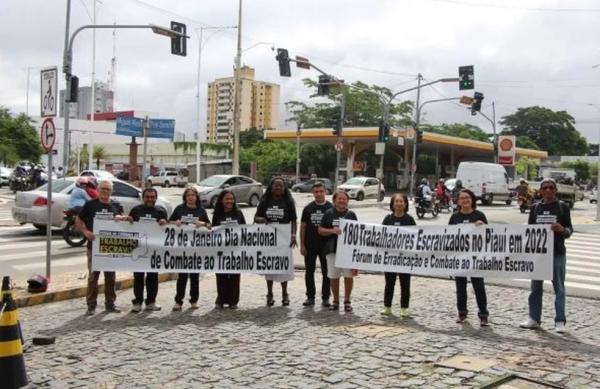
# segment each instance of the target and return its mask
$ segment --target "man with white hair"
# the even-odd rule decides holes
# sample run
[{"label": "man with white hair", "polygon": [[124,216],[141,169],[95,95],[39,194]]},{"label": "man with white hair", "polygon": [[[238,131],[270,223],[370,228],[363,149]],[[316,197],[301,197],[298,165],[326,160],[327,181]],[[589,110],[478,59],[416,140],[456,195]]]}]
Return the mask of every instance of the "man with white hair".
[{"label": "man with white hair", "polygon": [[[111,180],[101,180],[98,185],[98,198],[87,201],[76,218],[75,222],[77,227],[87,239],[88,284],[86,300],[87,300],[87,315],[94,315],[97,303],[99,271],[92,271],[92,241],[96,239],[93,230],[94,220],[124,220],[121,216],[123,209],[119,202],[110,199],[113,185]],[[120,309],[115,304],[116,296],[115,287],[116,273],[104,271],[105,286],[105,308],[107,312],[119,313]]]}]

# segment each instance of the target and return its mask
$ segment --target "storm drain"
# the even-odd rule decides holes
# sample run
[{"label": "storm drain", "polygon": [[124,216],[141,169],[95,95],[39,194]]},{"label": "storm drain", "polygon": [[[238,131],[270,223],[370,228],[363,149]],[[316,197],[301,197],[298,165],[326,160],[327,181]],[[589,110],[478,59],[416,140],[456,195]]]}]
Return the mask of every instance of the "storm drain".
[{"label": "storm drain", "polygon": [[458,355],[453,357],[446,360],[435,363],[435,366],[446,367],[460,370],[464,370],[476,372],[480,372],[493,366],[496,364],[496,361],[490,360],[486,360],[481,358],[469,356],[462,355]]}]

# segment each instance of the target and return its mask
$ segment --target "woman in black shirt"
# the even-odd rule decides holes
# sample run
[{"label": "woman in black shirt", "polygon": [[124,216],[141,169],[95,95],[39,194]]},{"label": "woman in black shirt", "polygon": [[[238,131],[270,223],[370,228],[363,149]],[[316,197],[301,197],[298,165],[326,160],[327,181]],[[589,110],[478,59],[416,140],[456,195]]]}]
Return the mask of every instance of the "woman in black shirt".
[{"label": "woman in black shirt", "polygon": [[[399,278],[401,291],[401,302],[400,317],[409,317],[409,311],[410,289],[411,274],[405,273],[385,272],[384,307],[380,314],[386,316],[391,315],[391,309],[396,279]],[[390,209],[392,213],[387,215],[383,220],[382,224],[396,226],[416,225],[414,218],[407,214],[409,206],[408,198],[405,194],[401,193],[394,194],[390,201]]]},{"label": "woman in black shirt", "polygon": [[[476,198],[473,192],[468,189],[462,189],[458,194],[458,211],[452,214],[449,221],[450,225],[469,223],[474,223],[477,225],[487,224],[487,220],[486,215],[476,209]],[[471,277],[471,282],[476,295],[476,299],[479,310],[478,314],[481,326],[487,326],[489,313],[487,309],[487,300],[485,288],[484,279],[480,277]],[[458,316],[457,323],[463,323],[466,319],[468,314],[467,303],[467,277],[455,277],[456,287]]]},{"label": "woman in black shirt", "polygon": [[[291,236],[290,247],[297,246],[296,236],[297,226],[297,216],[295,203],[289,190],[286,186],[284,180],[280,177],[275,177],[271,181],[260,201],[254,219],[255,223],[272,223],[291,224]],[[266,297],[268,306],[274,305],[273,292],[273,281],[281,282],[282,292],[282,305],[287,306],[290,302],[287,287],[288,282],[294,279],[294,269],[292,264],[288,273],[282,274],[270,274],[265,276],[267,283],[268,292]]]},{"label": "woman in black shirt", "polygon": [[[204,227],[210,229],[211,225],[207,213],[202,207],[199,194],[196,189],[192,187],[187,187],[183,193],[183,203],[177,206],[174,210],[169,220],[178,226],[187,225],[193,225],[197,228]],[[175,304],[172,311],[181,311],[188,278],[190,279],[190,297],[191,309],[198,309],[197,303],[199,296],[199,273],[179,273],[176,286]]]},{"label": "woman in black shirt", "polygon": [[[246,224],[243,213],[237,207],[236,200],[233,192],[226,189],[219,194],[214,211],[212,222],[213,226],[237,224]],[[237,309],[237,305],[239,301],[240,291],[240,284],[241,274],[216,274],[217,294],[215,305],[218,308],[223,308],[224,305],[228,305],[232,309]]]}]

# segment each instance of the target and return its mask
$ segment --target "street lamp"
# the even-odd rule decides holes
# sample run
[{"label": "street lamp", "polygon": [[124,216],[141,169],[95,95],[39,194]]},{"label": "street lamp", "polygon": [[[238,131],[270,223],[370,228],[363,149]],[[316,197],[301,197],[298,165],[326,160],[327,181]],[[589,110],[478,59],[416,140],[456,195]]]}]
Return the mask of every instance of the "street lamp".
[{"label": "street lamp", "polygon": [[[599,128],[598,148],[597,169],[597,197],[596,202],[597,200],[596,207],[596,221],[600,221],[600,130]],[[587,105],[590,106],[594,108],[600,112],[600,108],[596,105],[591,103]]]}]

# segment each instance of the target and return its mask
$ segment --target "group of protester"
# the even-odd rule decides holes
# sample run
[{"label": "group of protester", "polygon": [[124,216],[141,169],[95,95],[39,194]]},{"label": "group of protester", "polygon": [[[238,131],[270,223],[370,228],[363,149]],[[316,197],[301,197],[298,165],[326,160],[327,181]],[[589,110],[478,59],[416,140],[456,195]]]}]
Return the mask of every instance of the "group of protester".
[{"label": "group of protester", "polygon": [[[316,296],[315,271],[318,257],[322,274],[321,305],[333,311],[339,310],[341,301],[345,312],[352,312],[352,299],[353,279],[357,274],[356,270],[335,267],[337,238],[341,234],[340,219],[357,220],[356,214],[348,208],[350,196],[344,191],[333,192],[332,203],[326,200],[326,189],[323,183],[317,181],[311,190],[314,200],[303,209],[301,216],[299,247],[305,262],[306,299],[302,305],[309,307],[314,305]],[[76,221],[78,227],[88,240],[87,256],[90,273],[88,277],[87,314],[93,316],[97,303],[99,271],[91,271],[94,218],[121,221],[184,225],[210,229],[215,226],[231,224],[247,224],[244,216],[237,206],[234,194],[225,188],[219,195],[211,221],[201,205],[199,193],[192,187],[185,188],[181,204],[176,207],[170,216],[162,207],[156,206],[157,194],[155,188],[147,188],[142,192],[143,203],[133,208],[128,215],[122,215],[122,206],[111,198],[112,182],[105,179],[98,184],[98,198],[87,201],[80,211]],[[555,293],[555,327],[558,332],[565,332],[565,271],[566,253],[564,240],[572,234],[572,229],[569,208],[556,199],[556,183],[549,178],[541,182],[542,202],[530,211],[528,224],[550,224],[554,235],[554,272],[552,281]],[[295,202],[282,178],[274,178],[267,188],[257,208],[254,218],[254,223],[282,223],[291,225],[290,247],[297,247],[297,218]],[[158,273],[134,273],[134,293],[132,312],[140,312],[144,301],[146,310],[153,311],[162,309],[156,302],[158,279]],[[396,278],[400,280],[400,317],[409,317],[411,274],[385,272],[383,316],[391,315]],[[477,225],[488,224],[484,213],[476,209],[476,196],[468,189],[461,189],[457,197],[457,209],[450,217],[449,224],[473,223]],[[237,309],[240,297],[240,274],[216,274],[217,294],[215,307]],[[414,218],[408,214],[409,200],[404,193],[395,193],[390,200],[390,212],[382,221],[382,225],[399,226],[416,226]],[[191,309],[198,309],[199,287],[199,273],[179,273],[172,311],[181,311],[189,278]],[[533,329],[541,325],[543,281],[532,280],[529,301],[529,317],[520,327]],[[266,306],[275,305],[273,282],[281,283],[281,305],[290,305],[287,283],[295,277],[292,266],[286,274],[266,275]],[[478,315],[481,326],[487,326],[489,313],[484,278],[471,277],[478,308]],[[455,277],[456,290],[457,322],[462,323],[468,318],[466,277]],[[105,272],[105,309],[110,312],[121,312],[115,304],[115,272]],[[340,302],[340,278],[344,278],[344,296]],[[146,286],[146,300],[142,298]]]}]

